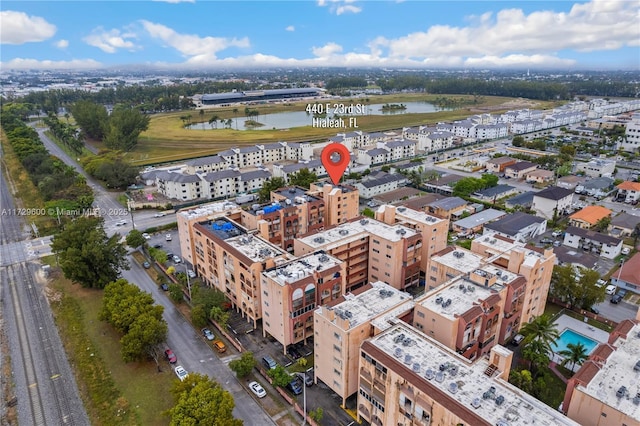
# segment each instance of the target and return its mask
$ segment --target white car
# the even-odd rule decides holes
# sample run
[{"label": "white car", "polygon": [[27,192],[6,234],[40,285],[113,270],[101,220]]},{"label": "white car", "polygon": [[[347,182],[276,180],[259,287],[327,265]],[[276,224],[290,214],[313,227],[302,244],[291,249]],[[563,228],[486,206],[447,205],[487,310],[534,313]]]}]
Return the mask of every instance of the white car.
[{"label": "white car", "polygon": [[178,378],[182,381],[183,381],[187,378],[188,374],[188,372],[181,366],[177,366],[174,370]]},{"label": "white car", "polygon": [[630,252],[630,248],[626,247],[625,247],[621,250],[621,254],[626,255],[628,255]]},{"label": "white car", "polygon": [[176,263],[181,263],[181,258],[179,256],[175,255],[173,257],[173,261]]},{"label": "white car", "polygon": [[250,389],[258,398],[262,398],[266,396],[266,392],[262,386],[258,383],[255,381],[253,381],[249,383],[249,387]]},{"label": "white car", "polygon": [[172,237],[171,234],[166,234],[165,239],[167,241],[172,241]]},{"label": "white car", "polygon": [[190,278],[195,278],[196,276],[195,272],[192,270],[187,270],[187,274],[189,277]]},{"label": "white car", "polygon": [[552,236],[554,237],[558,237],[562,235],[562,231],[558,230],[556,230],[552,232]]},{"label": "white car", "polygon": [[145,240],[147,240],[151,239],[151,236],[147,233],[143,233],[142,236],[143,236]]},{"label": "white car", "polygon": [[154,213],[154,218],[164,217],[165,215],[165,213],[156,213],[155,215]]},{"label": "white car", "polygon": [[116,224],[114,225],[118,226],[122,226],[126,225],[127,222],[124,220],[123,220],[116,222]]},{"label": "white car", "polygon": [[616,291],[617,290],[617,286],[613,285],[608,285],[606,288],[606,294],[609,295],[613,295]]}]

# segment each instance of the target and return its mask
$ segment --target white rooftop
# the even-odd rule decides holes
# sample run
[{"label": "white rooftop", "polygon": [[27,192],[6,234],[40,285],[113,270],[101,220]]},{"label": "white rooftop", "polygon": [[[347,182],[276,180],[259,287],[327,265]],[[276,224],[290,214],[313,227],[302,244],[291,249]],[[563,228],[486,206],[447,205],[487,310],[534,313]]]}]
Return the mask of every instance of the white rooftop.
[{"label": "white rooftop", "polygon": [[226,244],[227,243],[255,262],[261,262],[269,258],[274,258],[288,255],[285,251],[255,236],[246,234],[225,239]]},{"label": "white rooftop", "polygon": [[422,306],[447,318],[452,319],[463,314],[479,303],[479,301],[487,299],[490,295],[494,294],[496,289],[492,292],[492,287],[483,287],[464,279],[450,281],[452,282],[445,287],[439,287],[427,293],[424,298],[419,301]]},{"label": "white rooftop", "polygon": [[431,259],[458,271],[462,274],[472,272],[485,262],[485,258],[478,254],[465,249],[456,248],[456,250],[440,255],[433,255]]},{"label": "white rooftop", "polygon": [[305,244],[316,249],[323,248],[330,249],[336,246],[344,244],[349,241],[354,241],[368,234],[376,235],[388,241],[396,242],[402,239],[416,235],[416,231],[401,225],[390,225],[371,219],[362,219],[358,221],[345,223],[333,228],[298,239]]},{"label": "white rooftop", "polygon": [[277,282],[283,286],[289,283],[293,283],[311,275],[316,271],[326,270],[342,263],[342,261],[330,255],[320,252],[309,254],[284,264],[280,265],[275,269],[262,273],[266,276]]},{"label": "white rooftop", "polygon": [[189,220],[196,218],[206,217],[218,213],[220,213],[238,208],[240,207],[236,204],[228,201],[222,202],[217,202],[205,204],[186,210],[182,210],[177,213]]},{"label": "white rooftop", "polygon": [[445,220],[428,214],[422,211],[417,211],[413,209],[405,207],[396,207],[396,217],[405,218],[408,220],[428,224],[434,224],[439,223]]},{"label": "white rooftop", "polygon": [[[526,253],[524,264],[527,265],[532,266],[536,261],[545,259],[544,254],[526,248],[525,243],[516,241],[509,242],[499,238],[497,238],[493,235],[483,235],[475,239],[491,250],[490,255],[499,255],[515,250],[525,251]],[[491,262],[492,258],[487,260]]]},{"label": "white rooftop", "polygon": [[[330,307],[320,307],[316,310],[321,316],[328,317],[328,311],[334,311],[336,316],[348,321],[348,326],[347,330],[388,312],[387,311],[401,305],[407,309],[411,307],[406,305],[405,302],[409,302],[413,303],[412,298],[408,293],[400,291],[381,281],[371,282],[372,288],[365,291],[357,295],[350,293],[344,295],[345,301]],[[342,322],[334,321],[338,326]]]},{"label": "white rooftop", "polygon": [[[595,375],[586,387],[578,387],[584,392],[640,422],[640,405],[634,403],[634,399],[640,391],[640,371],[633,370],[640,357],[640,325],[635,325],[629,332],[626,339],[619,338],[612,344],[618,348],[608,358],[601,369]],[[626,394],[621,397],[616,396],[622,386],[626,388]]]},{"label": "white rooftop", "polygon": [[[369,341],[375,346],[400,362],[411,366],[412,372],[406,374],[419,377],[407,377],[408,383],[413,383],[417,380],[427,380],[461,405],[468,408],[491,424],[505,424],[511,426],[523,425],[554,426],[569,425],[578,426],[577,423],[501,379],[487,376],[485,371],[489,365],[485,357],[473,363],[448,349],[433,339],[421,333],[405,323],[401,322],[389,330],[374,337]],[[505,353],[510,351],[496,344],[495,350]],[[503,403],[499,405],[495,402],[501,395]],[[492,386],[495,392],[489,392]],[[439,371],[442,366],[444,371]],[[485,392],[488,397],[484,398]]]}]

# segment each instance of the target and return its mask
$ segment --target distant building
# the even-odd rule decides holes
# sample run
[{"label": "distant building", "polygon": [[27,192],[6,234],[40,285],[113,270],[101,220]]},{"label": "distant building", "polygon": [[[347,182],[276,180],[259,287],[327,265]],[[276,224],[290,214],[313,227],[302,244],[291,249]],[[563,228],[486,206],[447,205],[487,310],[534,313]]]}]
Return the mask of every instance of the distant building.
[{"label": "distant building", "polygon": [[506,168],[517,163],[517,159],[505,156],[501,156],[503,157],[498,157],[491,159],[486,162],[486,167],[488,172],[493,173],[499,174],[504,172]]},{"label": "distant building", "polygon": [[640,253],[637,253],[625,262],[611,274],[611,283],[626,290],[636,293],[640,293]]},{"label": "distant building", "polygon": [[625,212],[623,212],[618,215],[612,218],[611,223],[609,227],[609,231],[610,235],[619,238],[623,238],[631,236],[634,231],[636,227],[640,222],[640,216],[633,215]]},{"label": "distant building", "polygon": [[452,223],[452,230],[464,235],[468,235],[481,232],[485,224],[499,219],[505,216],[506,212],[493,209],[488,209],[456,221]]},{"label": "distant building", "polygon": [[566,229],[563,243],[564,245],[589,252],[608,259],[614,259],[621,253],[622,247],[622,240],[617,238],[594,231],[571,226]]},{"label": "distant building", "polygon": [[576,164],[576,171],[585,173],[585,175],[592,177],[610,177],[614,174],[616,166],[616,160],[601,159],[593,159],[588,162],[584,163],[581,162]]},{"label": "distant building", "polygon": [[527,174],[534,171],[538,168],[538,164],[526,161],[520,161],[516,163],[508,166],[504,169],[505,177],[516,179],[524,179]]},{"label": "distant building", "polygon": [[406,178],[399,174],[391,174],[383,172],[379,172],[374,175],[369,176],[361,182],[356,183],[355,186],[359,191],[360,196],[367,198],[371,198],[376,196],[396,189],[406,183]]},{"label": "distant building", "polygon": [[617,199],[624,199],[624,203],[629,203],[636,202],[640,200],[640,182],[626,181],[617,185],[618,192]]},{"label": "distant building", "polygon": [[517,207],[525,209],[529,209],[532,205],[533,199],[535,192],[531,191],[526,192],[522,193],[513,197],[508,198],[505,202],[505,207],[512,209]]},{"label": "distant building", "polygon": [[640,113],[634,113],[632,116],[632,121],[626,125],[625,134],[625,138],[618,142],[618,147],[624,151],[629,152],[636,153],[640,147]]},{"label": "distant building", "polygon": [[564,210],[569,208],[571,205],[573,197],[573,191],[567,189],[554,186],[551,186],[534,194],[533,200],[531,208],[536,212],[536,214],[547,219],[553,218],[554,214],[561,215]]},{"label": "distant building", "polygon": [[492,202],[519,193],[518,189],[512,186],[503,184],[500,184],[493,187],[490,187],[479,191],[472,194],[474,198],[484,201]]}]

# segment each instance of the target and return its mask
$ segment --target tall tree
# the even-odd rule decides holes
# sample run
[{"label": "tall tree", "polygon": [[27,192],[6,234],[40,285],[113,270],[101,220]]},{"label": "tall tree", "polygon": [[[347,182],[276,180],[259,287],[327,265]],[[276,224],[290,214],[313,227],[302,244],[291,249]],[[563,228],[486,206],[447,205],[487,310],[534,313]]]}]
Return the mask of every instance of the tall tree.
[{"label": "tall tree", "polygon": [[524,326],[521,330],[521,334],[525,336],[523,343],[526,345],[534,341],[539,342],[550,352],[552,351],[551,345],[559,336],[557,329],[550,316],[545,314],[543,314]]},{"label": "tall tree", "polygon": [[176,404],[166,412],[170,418],[170,426],[196,425],[201,426],[216,426],[220,425],[231,426],[243,426],[242,420],[234,418],[232,413],[235,403],[231,394],[222,388],[219,384],[208,377],[197,373],[190,373],[184,381],[175,381],[170,390]]},{"label": "tall tree", "polygon": [[129,151],[136,146],[140,133],[148,128],[150,118],[144,115],[137,109],[119,106],[115,108],[110,117],[105,132],[104,142],[107,147],[114,150]]},{"label": "tall tree", "polygon": [[311,172],[307,168],[303,168],[296,173],[289,177],[289,181],[290,185],[304,187],[302,188],[309,189],[311,184],[312,183],[316,182],[318,178],[316,174]]},{"label": "tall tree", "polygon": [[256,361],[252,351],[244,351],[239,359],[232,360],[229,364],[229,368],[236,373],[238,378],[243,378],[248,376],[253,370],[256,365]]},{"label": "tall tree", "polygon": [[568,343],[566,347],[568,348],[557,353],[565,358],[561,363],[562,367],[563,366],[570,362],[572,367],[571,370],[576,365],[581,365],[586,360],[588,356],[586,348],[582,343]]},{"label": "tall tree", "polygon": [[285,182],[283,178],[277,177],[273,177],[265,182],[263,186],[259,191],[259,202],[266,202],[270,200],[270,195],[271,191],[274,191],[280,188],[285,186]]},{"label": "tall tree", "polygon": [[129,265],[126,259],[126,250],[123,245],[118,242],[121,237],[117,234],[108,238],[103,227],[103,219],[98,217],[80,217],[66,225],[65,229],[55,236],[51,246],[52,250],[58,257],[59,264],[66,278],[78,283],[85,287],[102,289],[110,282],[114,281],[120,276],[120,269],[128,269]]},{"label": "tall tree", "polygon": [[155,305],[153,297],[148,293],[140,290],[140,288],[124,279],[120,279],[111,283],[105,287],[102,305],[99,314],[99,319],[103,320],[114,326],[115,329],[124,334],[128,333],[139,316],[144,315],[151,316],[162,321],[163,306]]},{"label": "tall tree", "polygon": [[109,118],[107,111],[104,106],[88,100],[80,100],[71,107],[71,112],[76,122],[82,129],[84,133],[92,139],[101,140],[103,139]]},{"label": "tall tree", "polygon": [[154,359],[158,366],[159,360],[159,356],[162,352],[160,345],[165,341],[168,329],[167,324],[162,318],[159,319],[151,313],[144,313],[137,316],[135,320],[131,325],[128,331],[121,339],[121,351],[124,362],[141,361],[149,357]]}]

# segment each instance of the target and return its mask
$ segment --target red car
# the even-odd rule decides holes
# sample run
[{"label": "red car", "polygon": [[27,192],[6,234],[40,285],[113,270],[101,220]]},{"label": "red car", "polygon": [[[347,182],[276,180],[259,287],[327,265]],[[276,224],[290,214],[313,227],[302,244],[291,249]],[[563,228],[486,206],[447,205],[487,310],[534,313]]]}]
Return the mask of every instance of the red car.
[{"label": "red car", "polygon": [[165,349],[165,358],[168,360],[170,364],[174,364],[177,362],[177,358],[175,354],[173,353],[171,349],[167,349],[166,351]]}]

